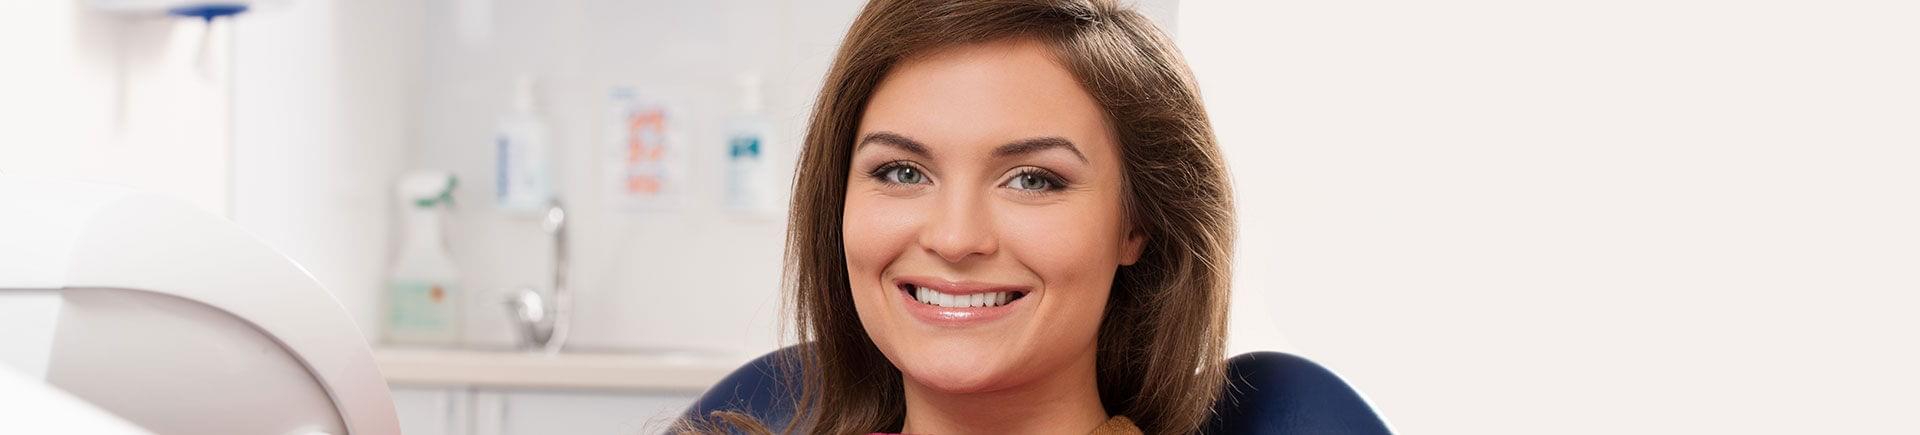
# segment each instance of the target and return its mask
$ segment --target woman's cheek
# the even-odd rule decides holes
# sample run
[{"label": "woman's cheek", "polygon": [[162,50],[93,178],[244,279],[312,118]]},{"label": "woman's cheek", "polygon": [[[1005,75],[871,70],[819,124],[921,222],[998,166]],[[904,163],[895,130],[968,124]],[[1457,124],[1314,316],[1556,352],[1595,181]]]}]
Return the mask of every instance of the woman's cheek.
[{"label": "woman's cheek", "polygon": [[856,310],[876,342],[890,341],[889,320],[885,312],[893,295],[891,287],[881,281],[891,266],[902,258],[914,244],[915,229],[922,218],[911,204],[915,199],[882,196],[872,192],[849,192],[843,218],[842,241],[846,256],[848,277]]},{"label": "woman's cheek", "polygon": [[886,267],[900,255],[899,235],[903,217],[895,210],[887,209],[889,198],[875,198],[870,193],[850,191],[843,211],[842,244],[846,256],[848,277],[857,313],[872,339],[884,349],[889,348],[892,336],[882,314],[890,294],[883,289],[880,279]]},{"label": "woman's cheek", "polygon": [[851,268],[873,274],[872,279],[891,261],[905,251],[905,245],[912,241],[911,227],[917,218],[910,207],[901,203],[909,201],[895,198],[855,197],[863,193],[849,193],[842,231],[843,241]]},{"label": "woman's cheek", "polygon": [[1004,233],[1003,243],[1050,286],[1080,287],[1083,281],[1112,273],[1118,266],[1113,260],[1119,240],[1111,235],[1117,232],[1117,222],[1103,217],[1115,211],[1103,211],[1100,207],[1063,205],[1056,207],[1033,207],[1013,210],[1001,220]]}]

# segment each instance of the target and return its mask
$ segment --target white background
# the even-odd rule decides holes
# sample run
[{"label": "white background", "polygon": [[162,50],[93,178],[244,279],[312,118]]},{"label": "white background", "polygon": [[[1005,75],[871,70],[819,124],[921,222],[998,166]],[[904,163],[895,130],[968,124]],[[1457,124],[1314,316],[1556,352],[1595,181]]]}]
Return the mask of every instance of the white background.
[{"label": "white background", "polygon": [[1697,0],[1569,2],[1475,1],[1255,2],[1183,1],[1180,39],[1202,85],[1237,182],[1242,221],[1236,292],[1264,293],[1266,310],[1294,348],[1348,376],[1402,432],[1460,434],[1617,433],[1919,433],[1920,387],[1920,175],[1920,7],[1905,1],[1723,1]]}]

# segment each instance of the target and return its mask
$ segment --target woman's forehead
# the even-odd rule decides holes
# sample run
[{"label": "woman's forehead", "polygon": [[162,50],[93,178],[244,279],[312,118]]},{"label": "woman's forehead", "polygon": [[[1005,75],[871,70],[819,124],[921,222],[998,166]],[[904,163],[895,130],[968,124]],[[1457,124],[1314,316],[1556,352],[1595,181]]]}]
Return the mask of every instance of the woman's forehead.
[{"label": "woman's forehead", "polygon": [[1075,143],[1090,161],[1115,154],[1112,131],[1100,106],[1043,42],[1032,39],[1010,39],[1001,41],[953,46],[910,57],[891,69],[869,101],[860,121],[860,137],[883,131],[907,136],[938,150],[950,152],[977,152],[983,155],[1004,144],[1039,137],[1059,137]]}]

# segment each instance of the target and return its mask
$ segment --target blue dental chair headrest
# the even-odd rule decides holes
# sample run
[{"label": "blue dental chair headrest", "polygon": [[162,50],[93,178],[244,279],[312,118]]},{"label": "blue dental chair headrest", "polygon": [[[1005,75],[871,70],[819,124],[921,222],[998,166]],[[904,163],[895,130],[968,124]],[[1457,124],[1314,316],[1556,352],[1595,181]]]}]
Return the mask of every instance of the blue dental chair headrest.
[{"label": "blue dental chair headrest", "polygon": [[[1326,368],[1298,356],[1276,352],[1253,352],[1229,358],[1226,369],[1229,386],[1217,404],[1215,414],[1202,429],[1203,434],[1390,434],[1386,425],[1356,391]],[[705,393],[683,416],[689,418],[703,417],[714,411],[727,410],[741,412],[754,417],[775,431],[781,429],[794,415],[791,392],[780,364],[794,361],[798,353],[797,346],[777,350],[750,362],[723,379]]]}]

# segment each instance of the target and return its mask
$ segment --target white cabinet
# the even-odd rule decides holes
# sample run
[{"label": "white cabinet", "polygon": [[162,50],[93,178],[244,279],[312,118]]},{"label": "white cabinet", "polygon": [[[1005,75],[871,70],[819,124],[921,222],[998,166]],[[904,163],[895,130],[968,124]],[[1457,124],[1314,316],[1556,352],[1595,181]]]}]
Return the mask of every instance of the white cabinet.
[{"label": "white cabinet", "polygon": [[403,433],[413,435],[655,434],[663,432],[705,389],[747,361],[751,356],[588,353],[552,355],[529,353],[459,350],[411,350],[377,349],[376,357],[393,390]]},{"label": "white cabinet", "polygon": [[674,392],[568,390],[525,390],[458,387],[395,387],[394,395],[402,426],[402,432],[409,435],[430,435],[649,434],[662,433],[697,397],[698,393]]}]

